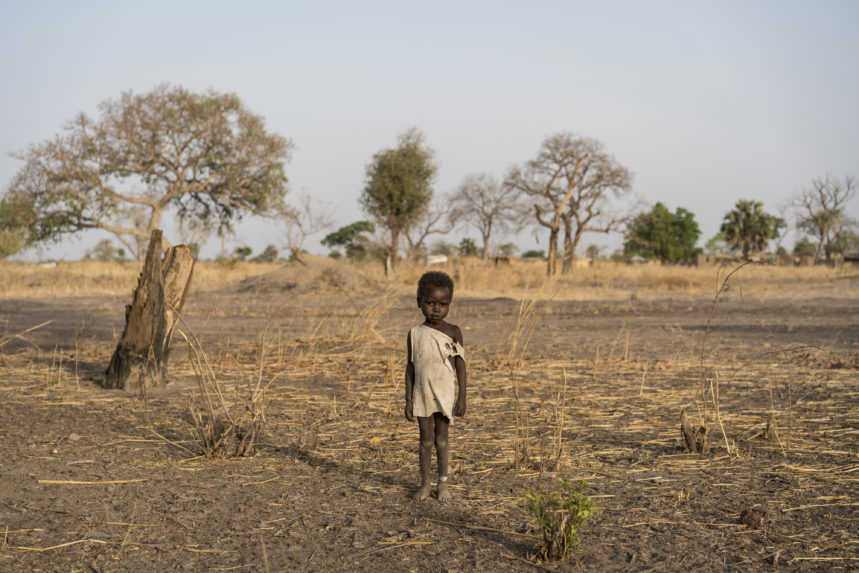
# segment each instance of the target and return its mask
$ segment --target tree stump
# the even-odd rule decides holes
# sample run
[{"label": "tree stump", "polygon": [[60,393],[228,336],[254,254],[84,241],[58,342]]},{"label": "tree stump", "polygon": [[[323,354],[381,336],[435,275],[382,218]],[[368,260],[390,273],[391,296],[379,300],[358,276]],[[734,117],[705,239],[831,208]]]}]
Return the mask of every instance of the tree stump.
[{"label": "tree stump", "polygon": [[681,431],[686,451],[694,452],[696,448],[696,444],[695,433],[686,413],[686,408],[683,408],[681,412]]},{"label": "tree stump", "polygon": [[709,429],[702,424],[696,431],[690,422],[686,413],[686,408],[681,409],[681,423],[680,427],[685,449],[687,452],[708,453],[710,449],[709,438]]},{"label": "tree stump", "polygon": [[149,386],[165,384],[169,344],[190,283],[194,262],[189,248],[183,245],[169,248],[162,264],[161,257],[162,231],[155,229],[152,233],[142,271],[130,305],[125,306],[126,325],[105,374],[104,387],[124,389],[130,391],[142,391]]}]

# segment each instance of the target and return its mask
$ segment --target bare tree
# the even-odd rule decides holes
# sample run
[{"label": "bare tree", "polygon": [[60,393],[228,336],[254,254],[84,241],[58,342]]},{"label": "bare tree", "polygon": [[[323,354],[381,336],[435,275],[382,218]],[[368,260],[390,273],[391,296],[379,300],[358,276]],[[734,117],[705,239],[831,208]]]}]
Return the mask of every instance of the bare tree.
[{"label": "bare tree", "polygon": [[567,205],[567,209],[562,215],[564,230],[564,249],[562,270],[565,274],[572,269],[576,249],[584,232],[609,233],[623,226],[629,218],[618,211],[611,210],[611,195],[617,197],[631,189],[631,176],[628,170],[615,162],[614,158],[603,153],[593,153],[581,171],[581,180]]},{"label": "bare tree", "polygon": [[514,186],[500,184],[493,176],[485,174],[474,174],[466,176],[453,198],[453,204],[460,210],[462,218],[479,232],[482,240],[481,257],[485,259],[488,255],[490,240],[493,234],[519,230],[523,222],[523,207],[519,199],[521,194]]},{"label": "bare tree", "polygon": [[564,224],[565,256],[571,263],[574,250],[584,232],[608,232],[618,226],[619,218],[607,216],[606,209],[612,194],[619,195],[631,188],[631,176],[628,170],[603,151],[601,143],[592,139],[575,136],[569,133],[559,133],[545,139],[536,158],[526,163],[524,167],[513,167],[505,180],[505,185],[513,188],[534,200],[534,213],[537,223],[549,230],[549,250],[547,264],[547,274],[552,275],[557,272],[557,245],[562,223]]},{"label": "bare tree", "polygon": [[810,234],[818,239],[817,249],[815,255],[815,262],[820,260],[821,253],[825,250],[827,261],[829,257],[829,246],[834,237],[842,227],[850,225],[851,221],[846,214],[846,205],[856,194],[857,188],[855,178],[847,175],[842,182],[828,176],[813,179],[809,188],[803,191],[794,202],[797,213],[797,228]]},{"label": "bare tree", "polygon": [[305,264],[301,257],[303,250],[304,244],[309,237],[332,228],[334,224],[331,207],[314,201],[309,195],[303,195],[296,206],[287,205],[281,210],[280,217],[285,226],[285,242],[293,257],[300,263]]},{"label": "bare tree", "polygon": [[458,224],[462,216],[462,212],[449,196],[445,196],[438,198],[434,198],[428,207],[417,221],[404,232],[407,241],[409,254],[414,255],[420,253],[428,237],[435,234],[444,235],[450,233]]}]

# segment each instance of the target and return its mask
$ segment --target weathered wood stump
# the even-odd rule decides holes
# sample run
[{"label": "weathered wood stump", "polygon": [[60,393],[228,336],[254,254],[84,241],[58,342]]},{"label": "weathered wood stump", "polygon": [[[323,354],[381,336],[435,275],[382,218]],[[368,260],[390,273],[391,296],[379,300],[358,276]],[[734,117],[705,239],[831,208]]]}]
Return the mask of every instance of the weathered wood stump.
[{"label": "weathered wood stump", "polygon": [[189,248],[183,245],[169,248],[162,263],[162,232],[156,229],[152,233],[142,271],[130,305],[126,305],[126,325],[105,374],[104,387],[124,389],[130,391],[142,391],[151,386],[165,384],[169,344],[191,280],[194,263]]},{"label": "weathered wood stump", "polygon": [[702,424],[696,431],[690,422],[686,413],[686,407],[681,410],[681,422],[680,427],[685,449],[687,452],[708,453],[710,449],[709,438],[709,429]]}]

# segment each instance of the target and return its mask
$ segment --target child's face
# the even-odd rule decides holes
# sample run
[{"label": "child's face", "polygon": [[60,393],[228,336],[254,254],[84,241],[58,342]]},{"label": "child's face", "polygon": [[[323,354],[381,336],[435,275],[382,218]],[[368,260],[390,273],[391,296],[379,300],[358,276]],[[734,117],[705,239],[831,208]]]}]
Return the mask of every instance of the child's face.
[{"label": "child's face", "polygon": [[448,313],[451,302],[451,296],[450,289],[441,287],[432,287],[426,297],[421,301],[420,308],[428,323],[438,323],[444,320]]}]

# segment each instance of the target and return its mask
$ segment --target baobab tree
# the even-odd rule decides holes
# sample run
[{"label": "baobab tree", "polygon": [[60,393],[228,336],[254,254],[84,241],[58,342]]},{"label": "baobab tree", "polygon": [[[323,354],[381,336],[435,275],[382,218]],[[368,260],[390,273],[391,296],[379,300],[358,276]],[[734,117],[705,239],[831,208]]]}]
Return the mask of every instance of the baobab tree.
[{"label": "baobab tree", "polygon": [[533,202],[533,212],[538,224],[549,230],[547,274],[551,276],[557,272],[557,246],[562,224],[564,225],[565,259],[569,271],[575,249],[585,232],[608,232],[616,227],[620,219],[616,217],[608,217],[607,208],[612,197],[621,195],[631,188],[631,176],[629,171],[603,150],[601,142],[567,133],[559,133],[545,139],[535,159],[527,162],[524,166],[512,168],[505,180],[505,185],[517,190]]}]

